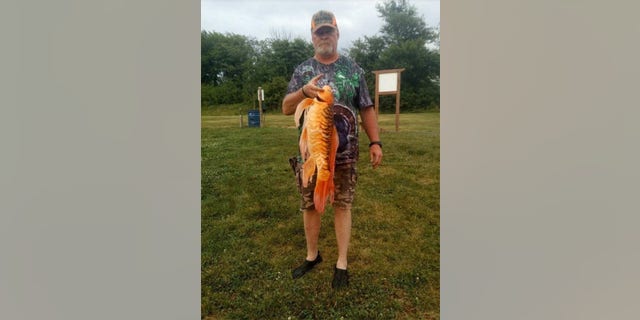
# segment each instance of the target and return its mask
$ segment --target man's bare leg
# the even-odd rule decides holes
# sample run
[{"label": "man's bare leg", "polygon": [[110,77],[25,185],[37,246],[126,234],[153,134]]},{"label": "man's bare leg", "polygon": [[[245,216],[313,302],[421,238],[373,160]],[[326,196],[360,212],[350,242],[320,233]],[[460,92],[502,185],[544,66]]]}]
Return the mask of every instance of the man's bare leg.
[{"label": "man's bare leg", "polygon": [[314,209],[308,209],[303,211],[303,215],[305,235],[307,248],[307,253],[306,260],[311,261],[315,259],[318,253],[318,242],[321,224],[321,215]]},{"label": "man's bare leg", "polygon": [[338,248],[338,259],[336,265],[337,269],[347,269],[347,256],[351,233],[351,227],[352,221],[351,214],[351,210],[346,208],[342,208],[336,207],[334,220],[336,236]]}]

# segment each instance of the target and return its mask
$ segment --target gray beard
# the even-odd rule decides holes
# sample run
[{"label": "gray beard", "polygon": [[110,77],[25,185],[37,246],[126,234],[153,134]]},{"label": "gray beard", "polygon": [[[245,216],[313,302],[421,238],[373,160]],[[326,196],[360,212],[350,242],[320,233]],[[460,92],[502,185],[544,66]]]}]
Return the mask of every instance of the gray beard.
[{"label": "gray beard", "polygon": [[315,53],[320,56],[327,57],[328,57],[332,56],[335,52],[334,48],[329,46],[323,46],[315,48]]}]

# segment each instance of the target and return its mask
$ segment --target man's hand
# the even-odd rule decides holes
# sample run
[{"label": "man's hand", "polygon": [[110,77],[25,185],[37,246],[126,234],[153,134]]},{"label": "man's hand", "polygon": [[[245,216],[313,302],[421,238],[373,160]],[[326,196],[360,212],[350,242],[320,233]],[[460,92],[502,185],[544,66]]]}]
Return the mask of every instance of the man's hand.
[{"label": "man's hand", "polygon": [[318,94],[319,91],[322,91],[322,88],[318,87],[317,84],[318,80],[323,76],[323,74],[319,74],[312,79],[300,89],[286,95],[283,100],[282,105],[282,110],[283,114],[287,115],[291,115],[295,113],[296,108],[298,104],[306,98],[315,98]]},{"label": "man's hand", "polygon": [[373,169],[376,169],[380,163],[381,163],[383,154],[380,146],[376,144],[374,144],[369,148],[370,159]]},{"label": "man's hand", "polygon": [[323,74],[319,74],[313,78],[306,84],[302,87],[303,92],[303,96],[304,95],[311,98],[315,98],[318,94],[318,92],[323,91],[323,89],[317,85],[318,80],[323,76]]}]

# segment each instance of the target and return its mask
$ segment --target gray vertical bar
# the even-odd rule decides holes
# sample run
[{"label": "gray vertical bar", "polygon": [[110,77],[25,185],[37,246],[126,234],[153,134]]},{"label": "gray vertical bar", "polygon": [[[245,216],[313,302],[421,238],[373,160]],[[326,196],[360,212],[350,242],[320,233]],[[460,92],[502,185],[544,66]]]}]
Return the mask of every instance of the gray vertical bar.
[{"label": "gray vertical bar", "polygon": [[627,1],[458,1],[443,1],[441,39],[442,84],[441,215],[441,319],[635,319],[640,312],[637,301],[640,264],[640,208],[638,204],[640,173],[638,86],[640,75],[640,57],[638,3]]},{"label": "gray vertical bar", "polygon": [[199,315],[199,233],[200,229],[199,182],[199,1],[13,1],[0,3],[0,37],[2,44],[0,63],[0,258],[0,319],[197,319]]}]

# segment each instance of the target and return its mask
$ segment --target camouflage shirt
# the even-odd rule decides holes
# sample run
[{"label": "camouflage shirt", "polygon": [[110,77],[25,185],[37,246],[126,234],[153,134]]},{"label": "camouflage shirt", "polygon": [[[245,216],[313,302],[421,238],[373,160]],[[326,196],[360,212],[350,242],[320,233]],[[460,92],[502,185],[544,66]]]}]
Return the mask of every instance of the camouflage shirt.
[{"label": "camouflage shirt", "polygon": [[297,91],[314,77],[319,74],[324,74],[317,83],[319,87],[326,85],[331,86],[334,92],[334,123],[337,129],[340,142],[336,157],[336,164],[352,163],[358,161],[358,114],[360,109],[373,106],[366,83],[363,69],[352,60],[344,56],[340,56],[335,62],[327,65],[321,63],[313,58],[309,59],[297,66],[288,85],[287,94]]}]

